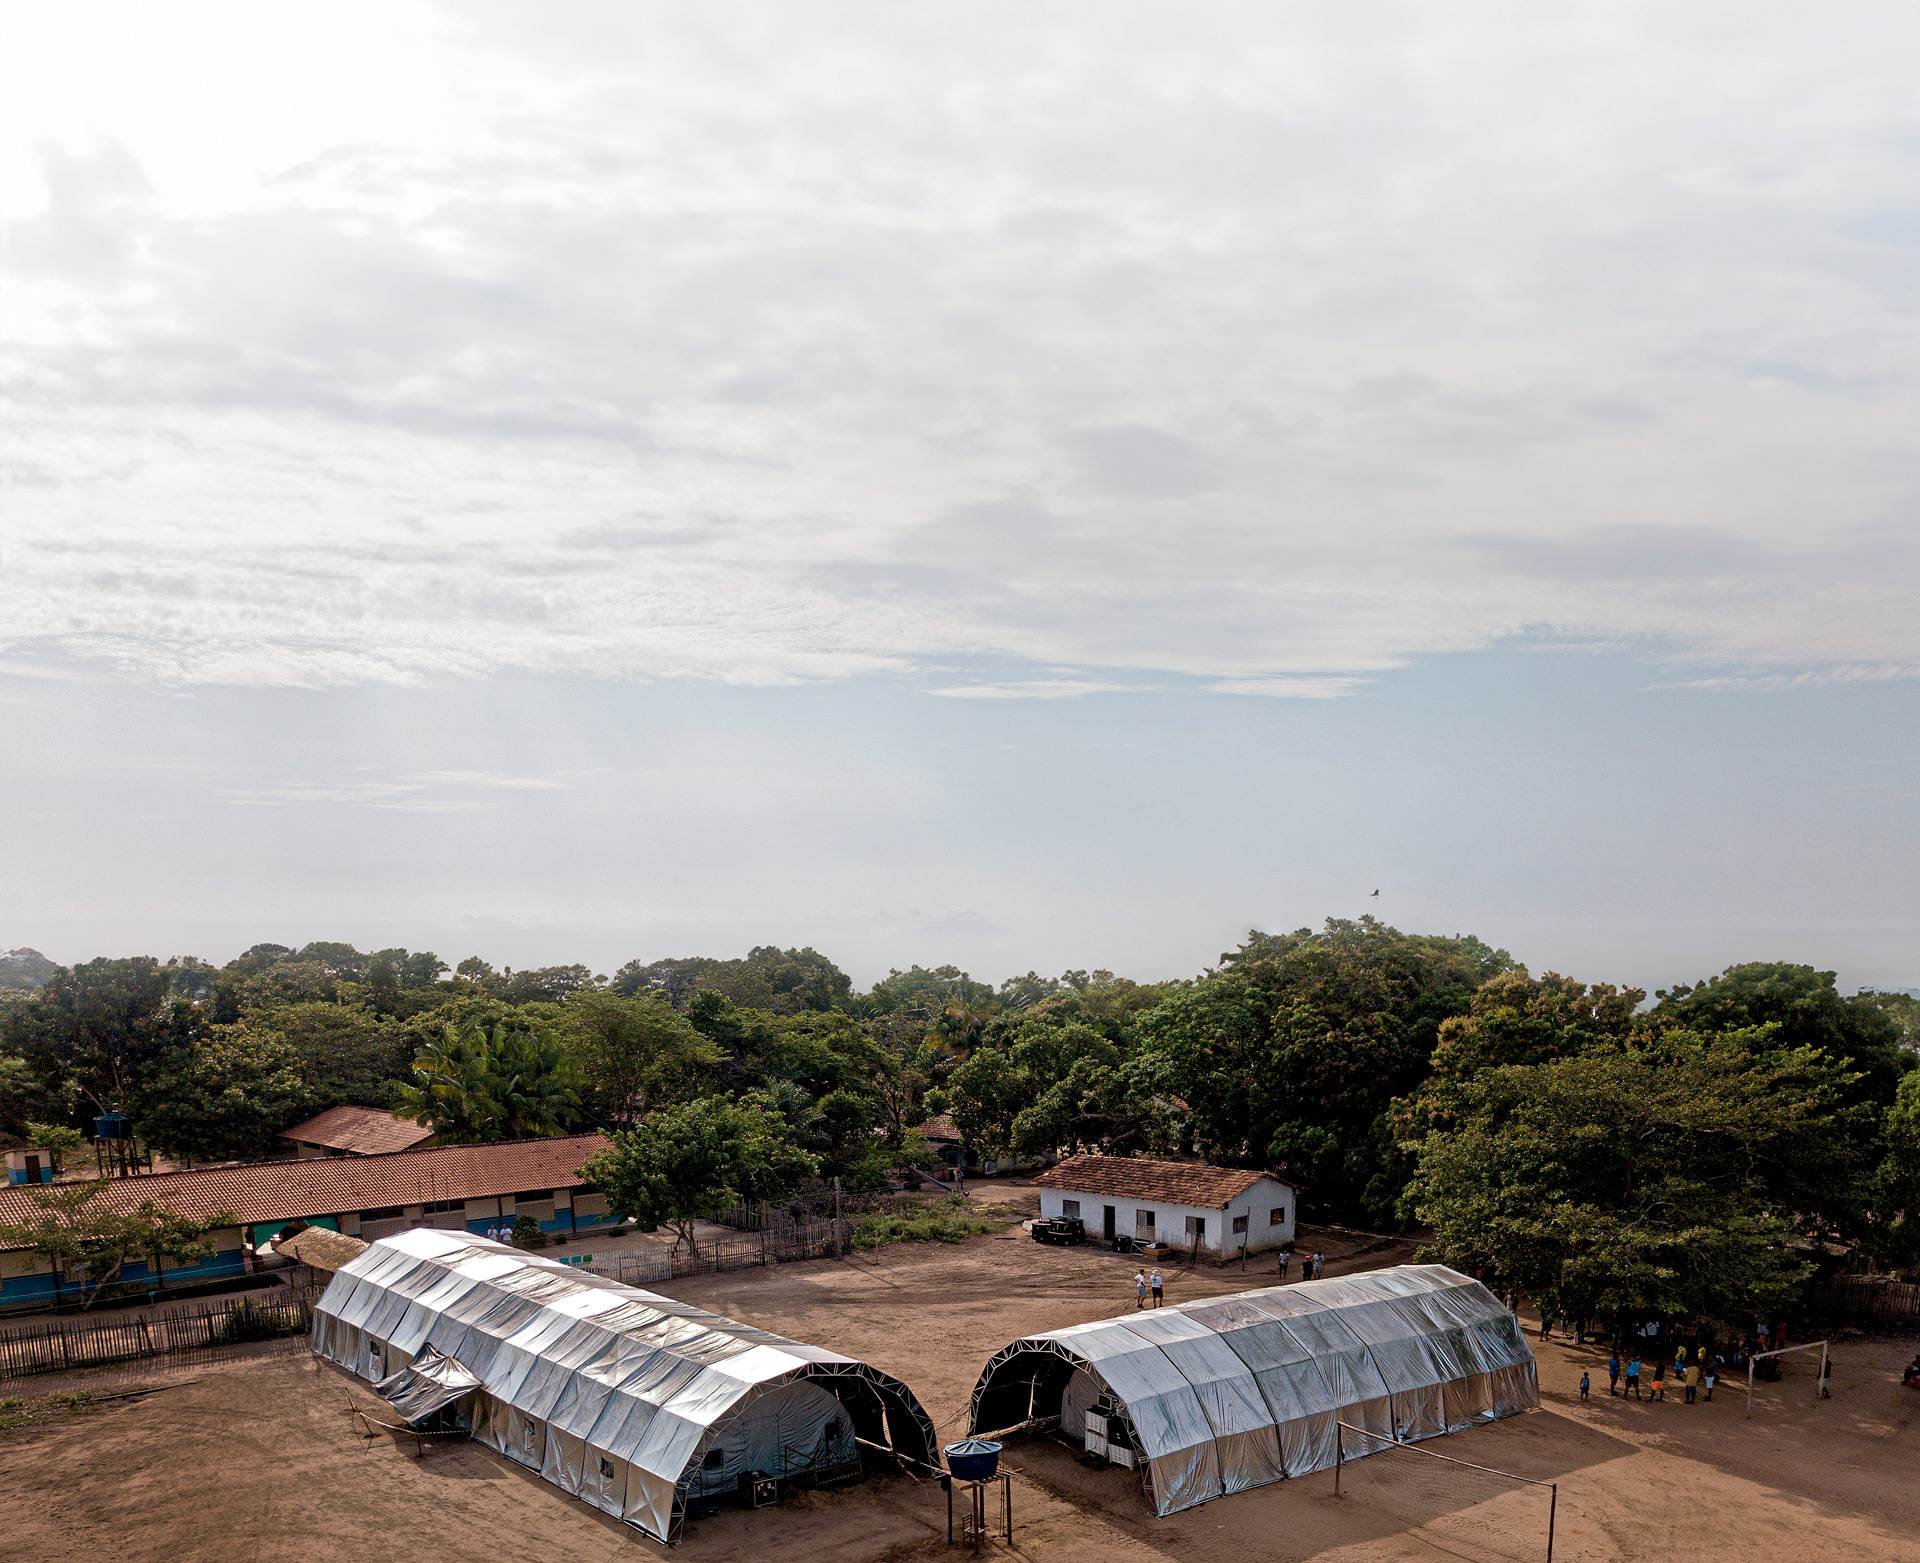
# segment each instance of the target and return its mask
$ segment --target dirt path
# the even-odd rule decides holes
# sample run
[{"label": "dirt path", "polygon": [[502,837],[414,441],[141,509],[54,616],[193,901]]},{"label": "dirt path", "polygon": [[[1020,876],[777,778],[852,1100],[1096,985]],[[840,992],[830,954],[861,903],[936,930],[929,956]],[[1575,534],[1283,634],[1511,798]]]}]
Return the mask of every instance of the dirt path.
[{"label": "dirt path", "polygon": [[[466,1445],[446,1445],[419,1461],[384,1440],[367,1446],[348,1432],[346,1395],[367,1389],[307,1358],[236,1364],[169,1393],[0,1437],[0,1494],[12,1556],[55,1560],[112,1555],[129,1563],[241,1563],[284,1558],[320,1563],[639,1558],[661,1550],[502,1459]],[[1897,1384],[1911,1342],[1883,1341],[1841,1347],[1833,1401],[1815,1401],[1809,1379],[1773,1387],[1750,1422],[1725,1388],[1710,1407],[1611,1401],[1576,1402],[1579,1367],[1604,1360],[1557,1343],[1538,1343],[1545,1409],[1445,1441],[1447,1453],[1560,1482],[1559,1560],[1711,1559],[1737,1563],[1920,1559],[1912,1413],[1920,1398]],[[1131,1260],[1092,1249],[1050,1249],[1013,1235],[676,1281],[658,1288],[684,1300],[869,1360],[913,1385],[947,1438],[961,1431],[974,1378],[991,1352],[1019,1335],[1131,1310]],[[1226,1563],[1520,1556],[1524,1498],[1464,1509],[1472,1490],[1333,1496],[1326,1475],[1275,1485],[1157,1520],[1127,1473],[1085,1467],[1059,1444],[1014,1443],[1016,1553],[1037,1563]],[[689,1528],[686,1556],[756,1563],[774,1551],[862,1563],[946,1556],[943,1501],[936,1484],[895,1477],[753,1513],[732,1511]],[[1272,1274],[1167,1269],[1169,1302],[1272,1283]],[[1356,1269],[1405,1259],[1391,1249],[1349,1261]]]}]

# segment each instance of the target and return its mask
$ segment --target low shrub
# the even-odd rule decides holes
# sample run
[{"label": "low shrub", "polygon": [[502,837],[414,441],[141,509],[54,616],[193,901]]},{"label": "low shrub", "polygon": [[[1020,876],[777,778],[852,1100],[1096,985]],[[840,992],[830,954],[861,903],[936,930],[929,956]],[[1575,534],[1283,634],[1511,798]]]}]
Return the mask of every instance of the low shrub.
[{"label": "low shrub", "polygon": [[972,1236],[988,1234],[999,1230],[1001,1223],[987,1219],[967,1209],[965,1200],[945,1200],[911,1211],[869,1214],[860,1218],[854,1225],[851,1241],[853,1248],[867,1250],[899,1242],[935,1242],[956,1243]]}]

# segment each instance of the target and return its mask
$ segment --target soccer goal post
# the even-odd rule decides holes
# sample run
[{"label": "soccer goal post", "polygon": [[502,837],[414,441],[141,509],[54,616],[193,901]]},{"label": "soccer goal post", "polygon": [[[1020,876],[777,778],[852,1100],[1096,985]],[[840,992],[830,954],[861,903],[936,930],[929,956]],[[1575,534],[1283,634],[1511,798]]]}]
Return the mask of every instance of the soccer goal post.
[{"label": "soccer goal post", "polygon": [[[1336,1420],[1335,1497],[1340,1497],[1363,1484],[1392,1507],[1395,1502],[1415,1508],[1423,1516],[1471,1508],[1504,1495],[1528,1489],[1541,1490],[1547,1500],[1544,1541],[1545,1563],[1552,1563],[1557,1505],[1557,1483],[1524,1476],[1469,1462]],[[1521,1530],[1539,1540],[1537,1509]],[[1415,1526],[1429,1522],[1422,1517]]]},{"label": "soccer goal post", "polygon": [[1754,1354],[1749,1360],[1746,1409],[1746,1416],[1751,1417],[1757,1363],[1766,1359],[1783,1357],[1794,1353],[1817,1350],[1821,1353],[1819,1373],[1816,1384],[1816,1397],[1823,1396],[1827,1391],[1829,1368],[1828,1339],[1815,1341]]}]

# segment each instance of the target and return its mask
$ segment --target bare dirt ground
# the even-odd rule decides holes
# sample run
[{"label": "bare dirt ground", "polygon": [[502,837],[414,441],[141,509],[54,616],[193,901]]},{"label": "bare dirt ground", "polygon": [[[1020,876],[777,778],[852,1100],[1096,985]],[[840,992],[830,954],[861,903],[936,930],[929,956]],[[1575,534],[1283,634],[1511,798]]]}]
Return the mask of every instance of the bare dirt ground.
[{"label": "bare dirt ground", "polygon": [[[191,1383],[0,1434],[0,1504],[10,1556],[52,1560],[111,1555],[130,1563],[238,1563],[287,1558],[305,1563],[637,1559],[661,1549],[506,1461],[463,1443],[438,1446],[423,1459],[383,1439],[367,1445],[350,1433],[345,1402],[367,1388],[304,1357],[272,1356],[201,1370]],[[1559,1482],[1558,1559],[1599,1560],[1920,1560],[1920,1503],[1912,1422],[1920,1397],[1897,1382],[1914,1341],[1883,1339],[1839,1347],[1833,1400],[1815,1400],[1811,1366],[1762,1391],[1750,1421],[1731,1384],[1709,1406],[1608,1400],[1602,1351],[1538,1342],[1544,1405],[1539,1412],[1436,1442],[1449,1455]],[[1045,1248],[1011,1234],[676,1281],[658,1288],[686,1301],[869,1360],[912,1385],[947,1439],[962,1434],[972,1384],[988,1355],[1017,1336],[1131,1310],[1133,1261],[1096,1250]],[[1057,1442],[1013,1442],[1016,1555],[1037,1563],[1226,1563],[1540,1556],[1537,1502],[1528,1493],[1487,1501],[1471,1481],[1381,1489],[1359,1480],[1338,1500],[1328,1473],[1255,1490],[1157,1520],[1127,1472],[1089,1468]],[[944,1556],[945,1503],[936,1483],[894,1476],[688,1526],[684,1555],[714,1563],[757,1560],[773,1552],[875,1563]],[[1169,1302],[1274,1283],[1270,1258],[1249,1267],[1167,1269]],[[1325,1250],[1330,1274],[1407,1260],[1399,1247],[1352,1255],[1364,1242],[1307,1232],[1302,1245]],[[1580,1405],[1575,1388],[1583,1365],[1599,1383],[1594,1401]]]}]

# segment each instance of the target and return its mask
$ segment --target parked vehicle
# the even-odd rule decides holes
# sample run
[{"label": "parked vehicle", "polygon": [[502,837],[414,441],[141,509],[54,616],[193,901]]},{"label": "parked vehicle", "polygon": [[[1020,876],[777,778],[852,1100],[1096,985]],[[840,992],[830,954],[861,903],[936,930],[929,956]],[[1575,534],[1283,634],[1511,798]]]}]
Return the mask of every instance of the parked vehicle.
[{"label": "parked vehicle", "polygon": [[1058,1246],[1078,1246],[1086,1241],[1085,1225],[1081,1219],[1068,1217],[1038,1219],[1033,1223],[1032,1234],[1036,1242]]}]

